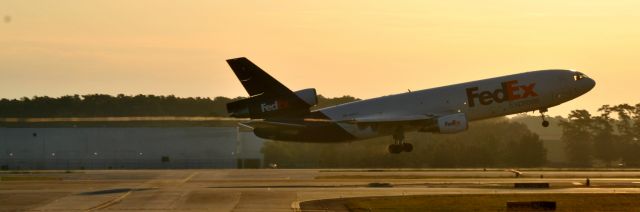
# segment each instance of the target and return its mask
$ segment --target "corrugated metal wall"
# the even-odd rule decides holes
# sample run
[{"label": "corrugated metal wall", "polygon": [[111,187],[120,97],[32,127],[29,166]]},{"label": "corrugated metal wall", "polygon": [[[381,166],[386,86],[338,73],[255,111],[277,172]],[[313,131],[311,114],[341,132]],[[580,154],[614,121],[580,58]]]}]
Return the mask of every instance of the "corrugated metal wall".
[{"label": "corrugated metal wall", "polygon": [[[0,165],[13,169],[88,169],[169,168],[237,168],[237,159],[243,158],[258,159],[263,160],[260,151],[262,145],[262,140],[256,137],[250,132],[240,132],[237,128],[229,127],[195,127],[173,128],[135,128],[0,128]],[[162,161],[163,156],[169,160]]]}]

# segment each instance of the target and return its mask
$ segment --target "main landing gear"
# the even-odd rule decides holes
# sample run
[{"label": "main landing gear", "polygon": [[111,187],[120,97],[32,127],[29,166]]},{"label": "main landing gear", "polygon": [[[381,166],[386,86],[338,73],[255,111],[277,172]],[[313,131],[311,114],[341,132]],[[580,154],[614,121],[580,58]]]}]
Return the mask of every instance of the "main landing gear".
[{"label": "main landing gear", "polygon": [[546,120],[546,117],[544,113],[548,111],[548,109],[546,108],[542,108],[544,109],[540,109],[540,111],[541,117],[543,121],[542,122],[542,126],[546,128],[547,127],[549,126],[549,121]]},{"label": "main landing gear", "polygon": [[404,142],[405,138],[404,131],[402,127],[398,127],[395,131],[392,136],[394,141],[394,144],[389,144],[388,149],[389,153],[396,154],[398,154],[404,151],[405,152],[411,152],[413,149],[413,145],[410,143],[406,143]]}]

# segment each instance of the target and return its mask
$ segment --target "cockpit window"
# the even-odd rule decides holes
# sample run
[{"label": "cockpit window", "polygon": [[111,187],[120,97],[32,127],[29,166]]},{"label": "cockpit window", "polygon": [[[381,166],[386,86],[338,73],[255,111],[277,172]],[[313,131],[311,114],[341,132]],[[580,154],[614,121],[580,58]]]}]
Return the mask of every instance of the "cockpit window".
[{"label": "cockpit window", "polygon": [[574,81],[577,81],[585,78],[589,78],[586,75],[580,72],[575,72],[574,75]]}]

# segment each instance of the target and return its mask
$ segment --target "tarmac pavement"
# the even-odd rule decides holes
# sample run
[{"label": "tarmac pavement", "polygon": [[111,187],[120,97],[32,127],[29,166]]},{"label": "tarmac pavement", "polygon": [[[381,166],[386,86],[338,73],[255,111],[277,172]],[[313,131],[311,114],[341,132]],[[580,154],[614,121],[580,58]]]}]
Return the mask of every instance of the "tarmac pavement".
[{"label": "tarmac pavement", "polygon": [[[383,196],[437,194],[498,194],[521,193],[640,193],[640,170],[572,171],[560,170],[526,171],[517,179],[512,173],[504,170],[470,170],[466,169],[450,170],[330,170],[304,169],[234,169],[208,170],[194,169],[192,170],[80,170],[69,173],[62,171],[0,172],[0,211],[95,211],[168,210],[183,211],[293,211],[299,209],[298,203],[309,200],[369,196]],[[551,189],[514,189],[512,183],[539,182],[550,183]],[[392,187],[370,187],[369,183],[390,183]],[[585,186],[586,178],[590,178],[590,187]]]}]

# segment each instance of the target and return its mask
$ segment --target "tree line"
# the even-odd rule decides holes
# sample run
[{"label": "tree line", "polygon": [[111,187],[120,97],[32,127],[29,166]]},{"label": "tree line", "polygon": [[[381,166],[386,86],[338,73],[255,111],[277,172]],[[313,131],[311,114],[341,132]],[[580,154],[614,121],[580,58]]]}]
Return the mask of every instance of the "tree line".
[{"label": "tree line", "polygon": [[[225,97],[206,98],[198,97],[177,97],[173,95],[164,96],[160,95],[128,95],[120,94],[115,96],[104,94],[90,94],[88,95],[68,95],[59,97],[37,96],[31,98],[25,97],[18,99],[0,99],[0,117],[25,118],[78,117],[115,117],[138,116],[228,116],[226,109],[226,104],[230,102],[242,99],[242,97],[231,98]],[[350,96],[346,96],[333,98],[328,98],[318,95],[318,105],[312,109],[357,100],[359,99]]]},{"label": "tree line", "polygon": [[640,103],[633,105],[626,104],[612,105],[604,105],[598,109],[599,115],[593,115],[586,110],[573,110],[560,124],[563,130],[562,139],[565,143],[565,151],[572,166],[587,167],[594,166],[629,166],[636,167],[640,166]]}]

